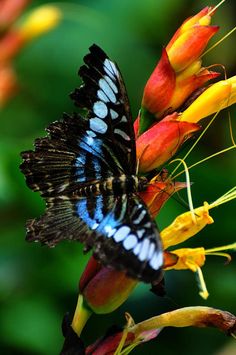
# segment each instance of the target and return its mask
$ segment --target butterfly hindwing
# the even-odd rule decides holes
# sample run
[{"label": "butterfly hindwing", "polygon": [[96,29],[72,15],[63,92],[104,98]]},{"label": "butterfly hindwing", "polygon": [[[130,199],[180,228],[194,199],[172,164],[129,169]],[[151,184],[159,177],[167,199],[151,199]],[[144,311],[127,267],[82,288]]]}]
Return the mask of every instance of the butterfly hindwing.
[{"label": "butterfly hindwing", "polygon": [[81,241],[85,246],[86,251],[93,248],[94,254],[103,264],[108,265],[120,270],[125,270],[129,276],[148,282],[159,279],[160,274],[160,270],[163,263],[162,249],[156,225],[151,219],[146,207],[142,201],[135,195],[129,195],[125,194],[120,196],[109,196],[99,195],[91,197],[90,199],[84,198],[69,200],[52,199],[44,215],[40,219],[28,221],[27,228],[28,234],[27,238],[31,241],[38,241],[49,246],[54,246],[63,239]]}]

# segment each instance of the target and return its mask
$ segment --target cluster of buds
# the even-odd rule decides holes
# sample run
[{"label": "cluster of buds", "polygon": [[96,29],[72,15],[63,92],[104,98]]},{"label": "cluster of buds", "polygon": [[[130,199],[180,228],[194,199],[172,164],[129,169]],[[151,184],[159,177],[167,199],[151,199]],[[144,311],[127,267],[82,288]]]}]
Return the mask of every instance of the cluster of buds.
[{"label": "cluster of buds", "polygon": [[[220,74],[203,67],[201,57],[210,39],[218,30],[218,26],[211,26],[210,24],[214,9],[210,7],[206,7],[196,15],[188,19],[182,24],[168,44],[163,50],[161,57],[147,83],[144,90],[140,113],[134,124],[136,139],[136,146],[139,174],[144,174],[158,168],[161,172],[151,180],[148,190],[139,194],[148,207],[153,218],[155,218],[166,201],[177,191],[190,186],[186,183],[173,181],[166,170],[161,167],[170,160],[184,142],[196,132],[201,130],[200,120],[236,102],[236,77],[210,84],[209,81],[218,77]],[[137,280],[127,277],[124,273],[102,265],[91,256],[80,280],[78,302],[71,325],[74,332],[79,337],[87,321],[92,313],[103,314],[112,312],[126,300],[137,284]],[[170,225],[161,232],[164,252],[164,270],[175,269],[179,270],[188,269],[198,274],[201,286],[200,295],[206,299],[208,295],[201,272],[207,254],[229,255],[219,252],[224,249],[235,249],[235,244],[229,246],[207,250],[203,248],[190,249],[185,248],[168,251],[167,249],[186,240],[196,234],[208,224],[213,223],[213,219],[209,214],[209,210],[236,197],[235,188],[212,204],[205,203],[200,207],[177,217]],[[209,309],[205,307],[194,307],[190,310],[184,309],[160,317],[166,321],[158,323],[160,319],[155,323],[154,318],[149,323],[153,324],[149,328],[134,326],[129,326],[129,331],[119,332],[86,349],[86,354],[103,354],[117,352],[117,347],[128,347],[150,339],[156,336],[161,328],[165,326],[201,326],[212,324],[212,318],[217,319],[217,327],[223,329],[225,312]],[[235,332],[235,316],[232,325]],[[136,332],[137,328],[144,332]],[[98,351],[94,349],[99,344]],[[188,324],[188,320],[193,321]]]},{"label": "cluster of buds", "polygon": [[18,86],[17,77],[12,64],[14,58],[28,42],[48,31],[56,26],[61,17],[59,9],[54,6],[42,6],[33,10],[26,15],[22,21],[16,23],[16,21],[26,7],[30,2],[30,0],[2,0],[0,3],[0,109],[5,105],[8,100],[12,97],[17,90]]}]

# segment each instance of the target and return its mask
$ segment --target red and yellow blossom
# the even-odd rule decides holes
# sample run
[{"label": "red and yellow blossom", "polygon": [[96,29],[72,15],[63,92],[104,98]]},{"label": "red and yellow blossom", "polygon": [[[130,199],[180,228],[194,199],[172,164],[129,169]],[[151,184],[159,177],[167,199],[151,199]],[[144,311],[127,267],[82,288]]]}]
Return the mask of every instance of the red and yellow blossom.
[{"label": "red and yellow blossom", "polygon": [[141,122],[140,133],[144,132],[155,119],[160,119],[167,113],[176,111],[193,92],[208,81],[217,77],[219,74],[211,71],[203,67],[201,61],[200,57],[210,39],[218,30],[219,26],[209,26],[213,12],[211,7],[207,7],[196,15],[185,21],[175,34],[165,49],[163,49],[161,58],[149,79],[145,87],[142,101],[141,116]]},{"label": "red and yellow blossom", "polygon": [[0,4],[0,108],[4,106],[7,101],[12,97],[17,90],[17,78],[12,65],[12,61],[14,58],[27,43],[37,37],[49,31],[59,23],[61,16],[61,11],[55,6],[42,6],[33,10],[25,17],[23,21],[16,25],[13,23],[30,1],[22,0],[18,1],[12,0],[7,0]]}]

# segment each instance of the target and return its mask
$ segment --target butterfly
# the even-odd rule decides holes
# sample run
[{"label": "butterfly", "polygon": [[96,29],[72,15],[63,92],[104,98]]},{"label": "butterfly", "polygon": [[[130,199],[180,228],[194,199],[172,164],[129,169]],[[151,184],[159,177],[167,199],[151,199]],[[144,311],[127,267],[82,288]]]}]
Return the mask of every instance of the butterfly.
[{"label": "butterfly", "polygon": [[23,161],[20,167],[26,178],[27,185],[34,191],[39,191],[46,203],[46,211],[41,217],[27,221],[27,232],[26,241],[38,241],[51,247],[64,240],[73,240],[82,242],[86,252],[92,249],[95,257],[103,264],[125,272],[129,276],[145,282],[151,282],[160,279],[163,262],[163,252],[159,234],[156,224],[152,219],[145,204],[138,195],[138,191],[145,191],[148,185],[147,177],[140,177],[136,175],[137,166],[135,140],[130,107],[124,83],[117,65],[111,61],[101,48],[94,44],[89,48],[90,52],[84,58],[84,64],[78,72],[84,83],[70,95],[75,104],[79,107],[80,113],[64,114],[63,119],[50,124],[46,130],[48,134],[45,138],[37,138],[34,143],[35,149],[21,153]]}]

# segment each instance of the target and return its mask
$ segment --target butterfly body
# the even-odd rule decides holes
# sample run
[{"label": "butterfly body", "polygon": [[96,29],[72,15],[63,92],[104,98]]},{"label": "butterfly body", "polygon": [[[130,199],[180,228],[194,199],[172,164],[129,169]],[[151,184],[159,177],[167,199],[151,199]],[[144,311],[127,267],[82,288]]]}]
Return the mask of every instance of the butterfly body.
[{"label": "butterfly body", "polygon": [[47,128],[48,136],[35,140],[35,150],[22,152],[23,162],[20,168],[25,175],[28,186],[34,191],[39,191],[46,203],[46,212],[40,218],[27,221],[27,241],[38,241],[49,246],[54,246],[62,240],[74,240],[82,242],[87,250],[93,249],[94,254],[102,263],[124,271],[131,277],[147,282],[160,279],[163,262],[162,246],[156,224],[151,218],[147,208],[137,193],[145,190],[148,184],[146,177],[140,177],[136,175],[137,168],[135,140],[131,114],[124,84],[120,73],[117,67],[98,46],[92,45],[89,53],[84,59],[86,65],[82,66],[79,73],[83,80],[84,84],[73,92],[71,96],[76,105],[86,110],[86,114],[75,113],[71,115],[65,114],[62,121],[56,121]]},{"label": "butterfly body", "polygon": [[127,194],[144,191],[149,181],[144,177],[140,177],[133,175],[129,176],[125,175],[120,175],[122,176],[110,177],[104,180],[96,181],[96,180],[91,182],[87,185],[81,187],[71,196],[81,196],[100,195],[98,194],[107,195],[111,195],[118,196],[123,194]]}]

